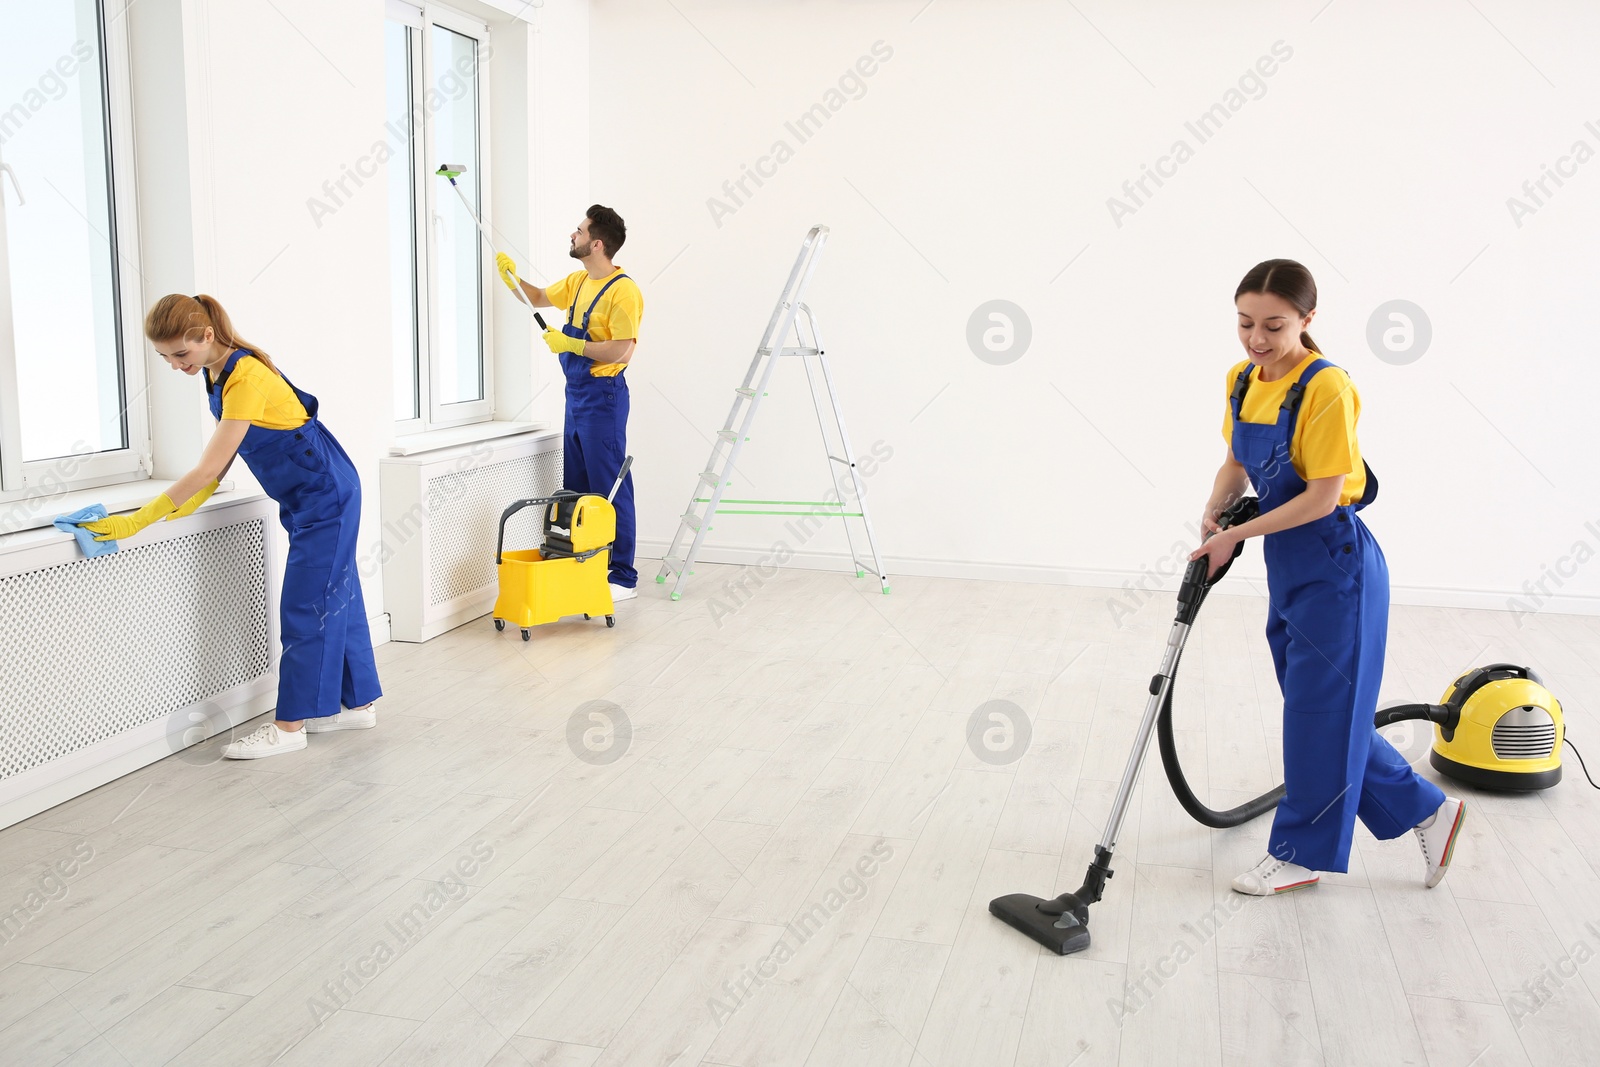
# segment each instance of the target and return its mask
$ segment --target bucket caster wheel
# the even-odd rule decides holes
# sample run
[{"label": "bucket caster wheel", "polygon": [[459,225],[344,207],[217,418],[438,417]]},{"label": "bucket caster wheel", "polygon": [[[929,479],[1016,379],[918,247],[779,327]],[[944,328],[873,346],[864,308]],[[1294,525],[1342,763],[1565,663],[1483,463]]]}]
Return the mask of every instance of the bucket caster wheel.
[{"label": "bucket caster wheel", "polygon": [[593,617],[588,613],[583,613],[583,617],[586,621],[591,619]]},{"label": "bucket caster wheel", "polygon": [[523,641],[526,642],[530,641],[531,637],[531,631],[524,627],[521,631],[521,636]]},{"label": "bucket caster wheel", "polygon": [[499,632],[503,631],[505,627],[505,621],[497,618],[493,620],[496,631]]},{"label": "bucket caster wheel", "polygon": [[606,615],[606,623],[609,628],[615,626],[615,617],[611,615]]}]

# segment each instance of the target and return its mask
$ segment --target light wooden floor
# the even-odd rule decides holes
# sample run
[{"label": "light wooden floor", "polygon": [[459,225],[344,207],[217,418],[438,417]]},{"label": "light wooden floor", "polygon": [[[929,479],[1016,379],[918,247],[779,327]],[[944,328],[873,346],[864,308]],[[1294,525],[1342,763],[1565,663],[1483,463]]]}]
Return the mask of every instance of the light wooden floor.
[{"label": "light wooden floor", "polygon": [[[1414,838],[1379,843],[1360,829],[1350,872],[1279,900],[1234,897],[1227,881],[1262,855],[1266,823],[1213,832],[1191,823],[1170,797],[1153,751],[1084,955],[1058,959],[987,915],[987,900],[1011,890],[1050,894],[1078,885],[1125,759],[1172,614],[1167,592],[1115,626],[1104,590],[900,578],[886,598],[869,581],[809,572],[780,573],[718,627],[708,608],[730,570],[708,567],[678,605],[650,583],[613,630],[578,622],[540,628],[529,644],[480,620],[423,646],[390,644],[379,651],[387,694],[375,732],[312,736],[308,752],[249,764],[216,762],[220,737],[0,833],[0,906],[24,909],[0,940],[0,1063],[17,1064],[365,1065],[888,1065],[1305,1064],[1552,1065],[1600,1063],[1600,798],[1569,759],[1567,781],[1538,796],[1468,794],[1469,818],[1448,879],[1427,892]],[[1192,778],[1214,804],[1238,802],[1279,780],[1277,698],[1256,598],[1213,597],[1188,648],[1177,713]],[[1566,703],[1571,734],[1600,773],[1600,619],[1397,608],[1385,695],[1435,699],[1459,668],[1497,658],[1536,664]],[[1012,763],[981,759],[968,742],[968,717],[989,700],[1013,700],[1031,719],[1027,753]],[[594,700],[620,707],[632,730],[621,758],[602,763],[581,741]]]}]

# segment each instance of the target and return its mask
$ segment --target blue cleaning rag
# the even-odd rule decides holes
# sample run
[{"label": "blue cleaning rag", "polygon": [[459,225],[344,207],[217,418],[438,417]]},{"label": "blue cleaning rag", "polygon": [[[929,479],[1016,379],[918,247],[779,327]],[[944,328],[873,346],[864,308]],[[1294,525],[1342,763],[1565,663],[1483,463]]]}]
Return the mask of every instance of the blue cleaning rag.
[{"label": "blue cleaning rag", "polygon": [[119,546],[117,541],[96,541],[94,533],[75,524],[106,518],[108,514],[106,508],[100,504],[95,504],[69,514],[56,517],[54,527],[73,534],[86,557],[92,558],[116,552]]}]

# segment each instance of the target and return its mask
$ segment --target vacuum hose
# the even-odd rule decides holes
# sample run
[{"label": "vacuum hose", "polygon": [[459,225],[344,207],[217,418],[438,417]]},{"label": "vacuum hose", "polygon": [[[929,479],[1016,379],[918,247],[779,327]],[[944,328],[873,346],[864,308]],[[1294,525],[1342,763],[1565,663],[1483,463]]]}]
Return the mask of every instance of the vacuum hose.
[{"label": "vacuum hose", "polygon": [[[1241,805],[1221,811],[1209,808],[1195,794],[1184,775],[1176,748],[1172,720],[1173,693],[1181,660],[1181,650],[1174,663],[1157,720],[1158,741],[1165,771],[1174,794],[1185,811],[1202,825],[1214,828],[1227,828],[1240,825],[1274,809],[1285,794],[1283,784]],[[1206,557],[1190,562],[1179,592],[1177,621],[1192,625],[1209,591],[1223,576],[1242,550],[1242,543],[1235,546],[1234,554],[1208,576],[1209,563]],[[1218,521],[1224,528],[1247,521],[1257,515],[1258,503],[1255,497],[1245,497],[1224,512]]]}]

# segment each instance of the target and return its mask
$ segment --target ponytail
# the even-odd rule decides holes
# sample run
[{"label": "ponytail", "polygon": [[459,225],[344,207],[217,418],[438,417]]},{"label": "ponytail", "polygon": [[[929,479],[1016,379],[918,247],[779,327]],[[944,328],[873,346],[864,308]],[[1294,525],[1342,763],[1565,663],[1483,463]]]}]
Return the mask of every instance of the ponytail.
[{"label": "ponytail", "polygon": [[212,329],[216,341],[230,349],[246,349],[276,374],[283,376],[270,357],[260,348],[244,339],[236,332],[226,311],[214,297],[204,294],[195,295],[169,294],[158,301],[147,314],[144,326],[146,337],[152,341],[169,341],[180,337],[187,343],[197,343],[207,326]]},{"label": "ponytail", "polygon": [[1311,337],[1307,332],[1302,331],[1300,338],[1300,342],[1304,347],[1321,356],[1322,352]]}]

